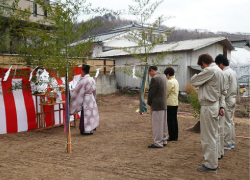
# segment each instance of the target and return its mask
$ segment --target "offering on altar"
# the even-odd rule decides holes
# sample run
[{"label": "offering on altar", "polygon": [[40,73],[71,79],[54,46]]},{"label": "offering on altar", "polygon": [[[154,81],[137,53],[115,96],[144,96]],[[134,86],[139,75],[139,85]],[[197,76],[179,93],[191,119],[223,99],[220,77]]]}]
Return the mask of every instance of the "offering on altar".
[{"label": "offering on altar", "polygon": [[65,95],[66,90],[65,92],[65,87],[61,87],[59,88],[62,94],[63,92]]},{"label": "offering on altar", "polygon": [[56,93],[55,88],[48,88],[46,93],[45,91],[45,95],[47,98],[46,104],[51,104],[55,103],[58,96],[57,91]]}]

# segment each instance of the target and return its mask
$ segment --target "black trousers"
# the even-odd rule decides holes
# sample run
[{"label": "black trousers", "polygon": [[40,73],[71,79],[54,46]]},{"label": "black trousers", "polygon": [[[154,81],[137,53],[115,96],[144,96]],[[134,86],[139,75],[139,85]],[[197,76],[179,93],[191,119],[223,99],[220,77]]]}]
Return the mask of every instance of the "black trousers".
[{"label": "black trousers", "polygon": [[178,106],[167,106],[167,121],[168,127],[169,139],[172,140],[177,140],[178,138],[178,127],[177,114]]}]

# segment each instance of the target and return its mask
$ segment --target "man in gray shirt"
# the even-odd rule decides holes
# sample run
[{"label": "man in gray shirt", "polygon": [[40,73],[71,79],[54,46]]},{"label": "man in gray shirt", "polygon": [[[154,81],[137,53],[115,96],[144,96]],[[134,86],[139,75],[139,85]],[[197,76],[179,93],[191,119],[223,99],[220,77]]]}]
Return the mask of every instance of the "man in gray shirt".
[{"label": "man in gray shirt", "polygon": [[191,79],[191,84],[196,87],[199,87],[198,96],[199,101],[201,105],[200,121],[201,135],[201,143],[205,161],[202,165],[197,168],[198,171],[213,172],[217,172],[218,166],[218,143],[217,145],[219,114],[224,116],[224,109],[219,107],[223,107],[224,102],[221,98],[222,93],[226,93],[224,89],[224,79],[223,74],[221,70],[214,62],[213,58],[208,54],[203,54],[199,56],[197,64],[203,69],[201,73],[194,75]]},{"label": "man in gray shirt", "polygon": [[[227,93],[225,96],[225,115],[222,119],[222,123],[220,129],[221,129],[220,136],[221,136],[219,156],[220,154],[223,158],[224,150],[231,150],[231,148],[234,148],[235,138],[235,127],[233,119],[236,102],[237,88],[237,76],[235,72],[229,67],[229,63],[228,58],[221,54],[215,58],[215,62],[222,70],[224,75],[225,81],[225,87],[227,91]],[[223,148],[223,144],[224,142],[224,146]]]}]

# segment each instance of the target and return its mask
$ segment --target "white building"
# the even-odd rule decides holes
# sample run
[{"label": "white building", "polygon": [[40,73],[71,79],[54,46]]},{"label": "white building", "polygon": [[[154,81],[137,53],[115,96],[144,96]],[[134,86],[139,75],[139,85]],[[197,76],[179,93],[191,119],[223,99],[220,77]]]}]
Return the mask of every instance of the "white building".
[{"label": "white building", "polygon": [[[147,42],[149,44],[161,35],[163,35],[163,41],[155,46],[150,53],[150,57],[148,61],[149,65],[154,63],[152,62],[156,57],[164,52],[170,51],[171,53],[164,57],[164,61],[160,62],[159,68],[162,73],[167,66],[172,65],[176,72],[176,77],[179,82],[180,86],[180,91],[185,91],[185,85],[189,82],[191,77],[196,73],[200,73],[201,69],[197,64],[198,59],[199,55],[207,53],[211,55],[214,59],[218,54],[223,54],[227,56],[230,61],[231,57],[231,52],[234,48],[228,39],[224,37],[218,37],[199,39],[182,41],[171,43],[167,43],[166,30],[154,28],[152,35],[147,37]],[[133,67],[133,63],[140,63],[140,60],[135,58],[130,54],[120,49],[126,47],[133,48],[138,46],[138,44],[130,38],[134,37],[129,35],[133,32],[142,32],[143,30],[148,28],[148,26],[132,23],[132,24],[118,28],[113,30],[108,33],[97,35],[94,39],[94,46],[93,50],[92,55],[95,59],[102,58],[112,59],[115,60],[115,65],[117,66],[126,64],[126,63],[130,65],[130,73]],[[120,70],[116,68],[116,73],[117,85],[123,87],[129,86],[130,87],[140,87],[141,83],[141,78],[135,79],[133,78],[132,74],[129,75],[125,74]],[[71,46],[75,46],[79,43],[86,41],[84,40],[71,44]],[[143,69],[142,66],[136,66],[136,71]],[[176,62],[172,63],[175,59],[179,59]]]},{"label": "white building", "polygon": [[[157,45],[152,51],[148,62],[151,64],[153,59],[159,54],[163,53],[161,52],[171,51],[158,66],[161,72],[170,64],[172,64],[173,59],[179,59],[172,65],[176,72],[176,77],[179,82],[180,86],[180,91],[185,91],[185,85],[189,82],[191,77],[196,73],[199,73],[201,69],[197,64],[198,59],[199,55],[207,53],[211,55],[214,59],[218,54],[223,54],[227,56],[230,61],[231,57],[231,52],[234,48],[228,39],[224,37],[215,37],[211,38],[181,41],[167,44],[161,44]],[[117,66],[128,63],[129,64],[137,63],[139,60],[134,57],[130,54],[121,50],[117,49],[104,52],[98,54],[97,57],[102,58],[110,58],[114,59]],[[125,74],[122,72],[116,71],[117,84],[122,87],[127,87],[125,86],[134,87],[140,87],[141,79],[135,79],[130,75]],[[140,66],[137,66],[135,69],[140,70]]]},{"label": "white building", "polygon": [[[99,57],[101,53],[111,50],[119,48],[130,47],[134,47],[138,46],[138,44],[134,39],[135,35],[143,31],[147,32],[147,30],[151,30],[152,26],[144,24],[143,26],[140,24],[132,22],[131,24],[124,26],[116,28],[107,33],[101,34],[99,34],[94,37],[92,37],[93,39],[94,46],[92,52],[92,58]],[[163,36],[163,40],[162,43],[166,42],[167,41],[166,30],[165,30],[158,28],[154,28],[153,32],[148,35],[147,38],[147,42],[149,45],[151,41],[153,41],[161,35]],[[78,44],[86,41],[85,39],[72,44],[69,46],[74,46]]]},{"label": "white building", "polygon": [[[31,21],[35,22],[39,20],[41,20],[46,17],[47,17],[47,12],[42,9],[39,4],[35,3],[37,2],[33,0],[19,0],[18,5],[18,10],[25,11],[23,10],[27,9],[25,10],[30,9],[31,13],[30,17],[29,17]],[[13,0],[9,0],[7,1],[9,5],[13,5],[11,4],[15,1]],[[40,0],[48,3],[50,3],[50,0]],[[8,8],[7,5],[6,8]]]}]

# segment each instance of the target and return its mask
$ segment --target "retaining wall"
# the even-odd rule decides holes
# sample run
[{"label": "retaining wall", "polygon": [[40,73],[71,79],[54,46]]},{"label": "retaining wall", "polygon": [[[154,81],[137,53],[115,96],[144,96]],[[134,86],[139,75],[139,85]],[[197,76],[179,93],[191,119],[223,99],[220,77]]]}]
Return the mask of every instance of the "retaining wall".
[{"label": "retaining wall", "polygon": [[97,92],[97,94],[110,94],[115,92],[117,88],[116,85],[116,75],[114,74],[110,75],[104,74],[99,74],[96,80]]}]

